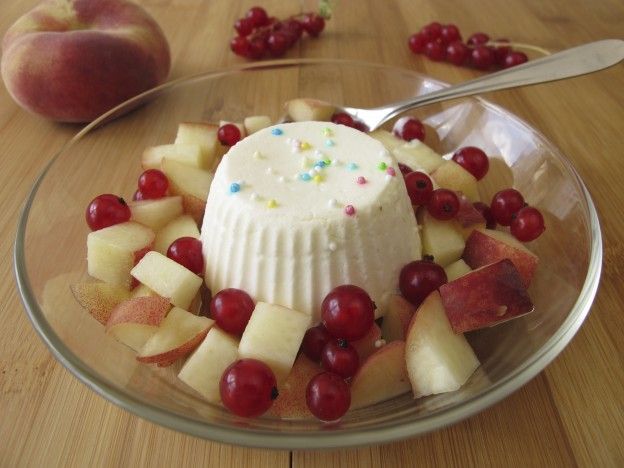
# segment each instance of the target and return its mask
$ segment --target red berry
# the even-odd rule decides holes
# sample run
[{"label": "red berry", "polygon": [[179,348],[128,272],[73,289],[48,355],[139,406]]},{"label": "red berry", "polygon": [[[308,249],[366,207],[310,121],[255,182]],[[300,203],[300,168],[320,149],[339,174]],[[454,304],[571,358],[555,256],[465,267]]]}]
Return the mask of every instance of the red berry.
[{"label": "red berry", "polygon": [[482,202],[474,202],[473,205],[475,209],[481,213],[486,222],[486,228],[490,229],[494,229],[496,226],[496,221],[493,216],[491,210],[489,206]]},{"label": "red berry", "polygon": [[230,47],[232,51],[237,55],[244,57],[249,58],[250,54],[250,44],[247,38],[242,36],[235,36],[230,42]]},{"label": "red berry", "polygon": [[429,213],[435,218],[441,220],[449,220],[455,217],[458,213],[460,204],[459,199],[456,193],[447,189],[437,189],[432,192],[431,197],[426,206]]},{"label": "red berry", "polygon": [[267,40],[267,44],[270,52],[272,56],[280,56],[284,54],[287,50],[289,46],[288,42],[288,38],[282,33],[278,31],[270,34]]},{"label": "red berry", "polygon": [[269,18],[266,11],[261,7],[255,6],[250,8],[246,14],[245,19],[248,19],[254,27],[260,27],[265,25],[269,22]]},{"label": "red berry", "polygon": [[232,146],[236,144],[241,138],[241,134],[240,130],[236,125],[232,124],[224,124],[219,128],[217,133],[220,143],[226,146]]},{"label": "red berry", "polygon": [[441,61],[445,59],[446,55],[446,49],[442,42],[436,41],[431,41],[426,44],[425,49],[425,55],[429,58],[434,61]]},{"label": "red berry", "polygon": [[[496,45],[494,48],[495,58],[495,62],[499,67],[503,67],[504,65],[505,58],[512,50],[511,46],[503,45]],[[500,43],[509,43],[509,39],[496,39],[495,42]]]},{"label": "red berry", "polygon": [[204,262],[202,252],[202,244],[200,240],[193,237],[182,237],[175,240],[169,247],[167,251],[167,257],[173,260],[199,276],[203,276]]},{"label": "red berry", "polygon": [[93,231],[97,230],[128,221],[131,216],[130,209],[123,198],[110,194],[102,194],[93,199],[89,204],[85,212],[86,222]]},{"label": "red berry", "polygon": [[302,340],[301,349],[306,356],[315,362],[319,362],[321,358],[321,353],[326,344],[333,339],[325,327],[321,324],[307,330]]},{"label": "red berry", "polygon": [[489,160],[486,154],[480,148],[469,146],[461,148],[455,152],[452,158],[455,162],[462,166],[465,170],[471,173],[477,180],[481,180],[486,174],[489,168]]},{"label": "red berry", "polygon": [[360,287],[353,285],[342,285],[333,289],[324,299],[321,306],[321,314],[322,322],[332,336],[350,341],[354,341],[359,339],[366,335],[373,323],[374,319],[374,313],[376,306],[367,293]]},{"label": "red berry", "polygon": [[223,403],[230,411],[239,416],[246,417],[256,417],[267,411],[271,406],[273,401],[278,395],[274,373],[265,363],[255,359],[240,359],[228,367],[224,372],[220,381],[220,395]]},{"label": "red berry", "polygon": [[493,198],[490,207],[491,212],[494,219],[499,225],[508,226],[512,223],[513,215],[525,206],[525,202],[521,193],[514,189],[506,189],[496,193]]},{"label": "red berry", "polygon": [[432,22],[421,29],[422,33],[428,41],[432,41],[441,37],[442,33],[442,25],[438,22]]},{"label": "red berry", "polygon": [[132,200],[135,201],[140,201],[146,199],[144,195],[142,194],[140,190],[136,190],[133,195]]},{"label": "red berry", "polygon": [[410,167],[404,164],[399,162],[398,165],[399,168],[403,176],[404,177],[408,175],[409,173],[414,172]]},{"label": "red berry", "polygon": [[474,67],[481,70],[486,70],[490,68],[494,65],[495,61],[495,55],[493,49],[487,46],[479,45],[472,50],[471,57],[471,62]]},{"label": "red berry", "polygon": [[414,171],[406,175],[404,179],[412,205],[425,205],[430,201],[433,191],[433,185],[431,179],[426,173],[418,171]]},{"label": "red berry", "polygon": [[454,41],[447,46],[446,51],[446,60],[451,63],[460,66],[466,63],[469,56],[471,52],[469,48],[463,42],[459,41]]},{"label": "red berry", "polygon": [[210,303],[210,310],[211,316],[219,327],[225,331],[237,335],[242,335],[245,329],[255,307],[254,303],[250,296],[243,290],[232,288],[222,290],[213,297]]},{"label": "red berry", "polygon": [[344,340],[331,340],[324,347],[321,354],[321,360],[322,364],[325,369],[338,375],[345,379],[354,376],[359,366],[359,356],[354,347]]},{"label": "red berry", "polygon": [[249,43],[249,58],[256,60],[262,58],[266,53],[268,49],[268,46],[264,38],[260,36],[255,36]]},{"label": "red berry", "polygon": [[354,121],[352,117],[348,114],[344,112],[337,112],[339,113],[334,113],[331,118],[331,121],[336,124],[344,125],[349,127],[353,127],[354,123]]},{"label": "red berry", "polygon": [[355,119],[352,128],[353,128],[362,132],[367,133],[369,130],[368,126],[361,121]]},{"label": "red berry", "polygon": [[313,37],[317,37],[323,30],[325,26],[325,22],[324,18],[316,14],[311,13],[304,15],[301,21],[303,28],[309,35]]},{"label": "red berry", "polygon": [[425,137],[425,128],[421,121],[413,117],[406,116],[401,118],[396,121],[393,127],[393,131],[394,135],[406,141],[411,141],[417,139],[423,141]]},{"label": "red berry", "polygon": [[529,242],[539,237],[545,231],[545,225],[543,217],[539,210],[535,208],[527,206],[519,210],[513,217],[510,227],[511,234],[517,239],[523,242]]},{"label": "red berry", "polygon": [[503,68],[509,68],[514,66],[519,65],[528,61],[527,55],[521,52],[514,51],[507,54],[504,61]]},{"label": "red berry", "polygon": [[441,36],[442,40],[445,44],[449,44],[455,41],[461,41],[461,35],[459,30],[457,26],[453,24],[449,24],[441,27]]},{"label": "red berry", "polygon": [[288,19],[281,23],[280,31],[285,33],[289,39],[289,45],[292,45],[300,39],[302,35],[303,31],[303,27],[300,22],[295,19]]},{"label": "red berry", "polygon": [[447,282],[447,277],[444,269],[439,265],[430,260],[425,259],[411,262],[404,266],[400,273],[399,282],[399,286],[402,296],[415,306],[419,306],[429,294]]},{"label": "red berry", "polygon": [[470,36],[467,42],[468,45],[473,46],[481,45],[487,43],[490,39],[488,35],[484,33],[480,32],[477,32]]},{"label": "red berry", "polygon": [[254,24],[250,18],[239,18],[234,24],[234,29],[238,32],[239,36],[245,36],[250,35],[254,28]]},{"label": "red berry", "polygon": [[349,387],[340,376],[329,372],[324,372],[317,375],[310,380],[306,389],[306,402],[309,409],[314,416],[323,421],[335,421],[342,417],[349,409],[351,402],[351,396]]},{"label": "red berry", "polygon": [[426,45],[428,41],[423,33],[419,32],[411,35],[408,40],[408,45],[411,51],[416,54],[424,53]]},{"label": "red berry", "polygon": [[138,180],[138,189],[143,195],[144,199],[157,199],[165,196],[169,187],[169,182],[167,176],[162,171],[155,169],[148,169],[141,174]]}]

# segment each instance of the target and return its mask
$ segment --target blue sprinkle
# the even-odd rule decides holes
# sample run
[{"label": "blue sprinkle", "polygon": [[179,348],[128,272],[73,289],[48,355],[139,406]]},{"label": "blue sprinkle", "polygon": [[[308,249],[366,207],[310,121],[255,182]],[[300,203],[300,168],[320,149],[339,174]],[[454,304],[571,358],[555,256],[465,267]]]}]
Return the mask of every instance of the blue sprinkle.
[{"label": "blue sprinkle", "polygon": [[273,128],[271,131],[272,134],[276,136],[282,135],[283,133],[283,131],[279,128]]},{"label": "blue sprinkle", "polygon": [[347,169],[351,171],[357,170],[360,167],[355,163],[352,162],[347,165]]},{"label": "blue sprinkle", "polygon": [[236,183],[232,183],[230,186],[230,192],[233,193],[239,192],[241,187],[240,188],[240,184]]},{"label": "blue sprinkle", "polygon": [[304,181],[310,181],[312,177],[311,176],[309,173],[305,172],[299,175],[300,179]]},{"label": "blue sprinkle", "polygon": [[335,142],[331,139],[327,139],[325,142],[325,144],[326,146],[331,147],[335,145]]},{"label": "blue sprinkle", "polygon": [[326,165],[325,161],[319,160],[313,165],[316,167],[325,168],[327,164]]}]

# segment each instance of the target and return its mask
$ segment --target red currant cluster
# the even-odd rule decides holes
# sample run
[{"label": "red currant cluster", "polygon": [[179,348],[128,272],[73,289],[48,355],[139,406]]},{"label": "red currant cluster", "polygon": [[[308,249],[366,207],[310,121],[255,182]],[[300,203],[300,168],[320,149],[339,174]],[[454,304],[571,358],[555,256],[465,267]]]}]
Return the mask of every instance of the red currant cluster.
[{"label": "red currant cluster", "polygon": [[[416,54],[424,54],[433,61],[446,61],[459,66],[470,66],[482,70],[508,68],[529,61],[525,53],[514,51],[510,45],[490,45],[490,37],[481,31],[471,35],[465,44],[458,27],[453,24],[442,25],[436,21],[425,26],[418,32],[409,37],[408,44],[411,51]],[[495,44],[509,43],[508,39],[496,39]]]},{"label": "red currant cluster", "polygon": [[267,13],[263,8],[256,6],[250,9],[243,18],[238,19],[233,26],[238,34],[230,42],[230,48],[237,55],[254,60],[262,59],[268,54],[274,57],[282,56],[290,48],[302,37],[304,30],[310,37],[318,37],[325,27],[325,21],[323,17],[314,13],[306,13],[280,20],[274,17],[269,17]]},{"label": "red currant cluster", "polygon": [[343,112],[337,112],[332,115],[331,120],[333,123],[343,125],[359,130],[363,132],[368,132],[368,127],[362,122],[353,118],[350,114]]}]

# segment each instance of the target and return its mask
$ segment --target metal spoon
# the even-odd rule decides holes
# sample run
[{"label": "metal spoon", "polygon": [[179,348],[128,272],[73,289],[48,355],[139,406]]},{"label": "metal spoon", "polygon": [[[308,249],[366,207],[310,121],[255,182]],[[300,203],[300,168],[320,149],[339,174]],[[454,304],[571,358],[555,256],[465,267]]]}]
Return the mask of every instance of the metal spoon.
[{"label": "metal spoon", "polygon": [[343,110],[364,123],[371,131],[376,129],[390,119],[408,110],[429,104],[461,97],[469,96],[486,92],[517,87],[569,78],[598,71],[612,66],[624,60],[624,40],[610,39],[590,43],[569,49],[517,66],[419,96],[403,101],[371,109],[363,109],[344,106]]}]

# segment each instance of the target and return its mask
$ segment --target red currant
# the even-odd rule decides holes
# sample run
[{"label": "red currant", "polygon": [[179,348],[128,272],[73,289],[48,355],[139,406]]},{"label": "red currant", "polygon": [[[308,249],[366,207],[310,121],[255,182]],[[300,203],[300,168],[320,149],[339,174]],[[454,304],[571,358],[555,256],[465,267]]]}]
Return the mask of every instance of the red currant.
[{"label": "red currant", "polygon": [[453,24],[450,24],[442,26],[441,31],[441,38],[445,44],[449,44],[455,41],[461,41],[461,35],[459,30],[457,26]]},{"label": "red currant", "polygon": [[423,141],[425,137],[425,128],[421,121],[413,117],[406,116],[401,118],[396,121],[393,127],[393,131],[394,135],[406,141],[411,141],[417,139]]},{"label": "red currant", "polygon": [[425,37],[423,33],[419,32],[411,35],[408,40],[408,45],[411,51],[416,54],[424,53],[425,49],[425,45],[426,45],[428,41],[426,37]]},{"label": "red currant", "polygon": [[400,273],[399,282],[399,286],[402,296],[415,306],[419,306],[429,294],[447,282],[447,277],[445,271],[442,267],[431,260],[426,259],[411,262],[404,266]]},{"label": "red currant", "polygon": [[182,237],[175,240],[169,247],[167,251],[167,257],[173,260],[183,266],[197,275],[202,276],[204,268],[204,262],[202,252],[202,244],[200,240],[193,237]]},{"label": "red currant", "polygon": [[268,410],[271,406],[273,401],[278,395],[274,373],[265,363],[255,359],[240,359],[228,367],[224,372],[220,381],[220,394],[222,402],[230,411],[239,416],[246,417],[254,417],[259,416]]},{"label": "red currant", "polygon": [[497,223],[504,226],[508,226],[512,223],[513,215],[526,205],[521,193],[514,189],[506,189],[496,193],[493,198],[490,207],[492,215]]},{"label": "red currant", "polygon": [[[505,58],[512,50],[511,46],[496,45],[494,49],[495,57],[495,62],[499,67],[503,67],[504,65]],[[509,43],[508,39],[501,38],[496,40],[495,42],[500,43]]]},{"label": "red currant", "polygon": [[480,149],[476,147],[469,146],[458,149],[453,155],[452,159],[470,173],[478,180],[480,180],[487,174],[489,167],[489,160],[486,154]]},{"label": "red currant", "polygon": [[479,45],[474,48],[471,53],[471,62],[474,67],[481,70],[486,70],[490,68],[494,65],[495,61],[495,55],[493,49],[487,46]]},{"label": "red currant", "polygon": [[432,41],[437,39],[441,37],[442,33],[442,25],[438,22],[432,22],[421,29],[422,33],[428,41]]},{"label": "red currant", "polygon": [[315,362],[319,362],[321,358],[321,352],[325,346],[332,338],[324,325],[320,324],[307,330],[302,340],[301,349],[306,356]]},{"label": "red currant", "polygon": [[131,213],[130,209],[123,198],[110,194],[102,194],[93,199],[89,204],[85,212],[86,222],[93,231],[97,230],[128,221],[131,217]]},{"label": "red currant", "polygon": [[270,34],[267,40],[268,48],[272,56],[280,56],[284,54],[287,50],[289,46],[288,42],[288,38],[282,33],[278,31]]},{"label": "red currant", "polygon": [[354,341],[359,339],[366,335],[373,323],[374,319],[374,313],[376,306],[367,293],[360,287],[353,285],[342,285],[333,289],[324,299],[321,306],[321,314],[322,322],[332,336],[350,341]]},{"label": "red currant", "polygon": [[226,146],[232,146],[236,144],[241,138],[241,134],[240,130],[236,125],[227,123],[223,125],[219,128],[217,133],[220,143]]},{"label": "red currant", "polygon": [[141,174],[138,180],[138,189],[143,195],[144,199],[157,199],[165,196],[169,187],[169,182],[167,176],[162,171],[155,169],[148,169]]},{"label": "red currant", "polygon": [[312,13],[304,15],[301,21],[302,28],[312,37],[318,37],[323,30],[325,26],[325,22],[324,18],[319,15]]},{"label": "red currant", "polygon": [[482,32],[477,32],[470,36],[467,42],[468,45],[472,46],[476,46],[481,45],[487,43],[490,39],[488,35]]},{"label": "red currant", "polygon": [[336,124],[344,125],[349,127],[353,127],[354,123],[354,121],[352,117],[348,114],[344,112],[337,112],[339,113],[334,113],[331,118],[331,121]]},{"label": "red currant", "polygon": [[235,36],[230,42],[230,47],[232,51],[237,55],[248,58],[250,57],[250,44],[247,38],[242,36]]},{"label": "red currant", "polygon": [[401,172],[404,177],[408,175],[409,173],[414,172],[410,167],[404,164],[399,162],[398,165],[399,168]]},{"label": "red currant", "polygon": [[253,59],[259,59],[263,57],[266,53],[268,49],[268,46],[266,42],[263,37],[257,36],[252,39],[249,43],[249,57]]},{"label": "red currant", "polygon": [[239,18],[234,24],[234,29],[238,32],[239,36],[245,36],[250,35],[254,28],[254,24],[250,18]]},{"label": "red currant", "polygon": [[425,55],[429,58],[434,61],[443,61],[446,56],[446,48],[442,42],[436,40],[428,42],[425,46]]},{"label": "red currant", "polygon": [[511,234],[517,239],[524,242],[529,242],[539,237],[545,231],[545,225],[543,217],[539,210],[535,208],[527,206],[519,210],[513,217],[510,227]]},{"label": "red currant", "polygon": [[460,66],[466,63],[468,58],[470,55],[470,49],[463,42],[459,41],[454,41],[447,46],[446,51],[446,60],[451,63]]},{"label": "red currant", "polygon": [[269,18],[265,9],[259,6],[255,6],[250,8],[246,14],[245,19],[248,19],[251,23],[253,27],[260,27],[265,25],[269,22]]},{"label": "red currant", "polygon": [[433,191],[433,184],[430,178],[426,173],[418,171],[414,171],[406,175],[404,179],[412,205],[425,205],[430,201]]},{"label": "red currant", "polygon": [[253,300],[245,291],[233,288],[228,288],[221,291],[214,296],[210,303],[210,308],[211,316],[219,327],[225,331],[237,335],[242,335],[245,329],[255,307]]},{"label": "red currant", "polygon": [[301,37],[303,32],[303,27],[301,23],[295,19],[288,19],[283,22],[283,30],[288,36],[290,40],[291,45],[298,41]]},{"label": "red currant", "polygon": [[362,132],[367,133],[369,130],[368,126],[361,121],[355,119],[352,128],[353,128]]},{"label": "red currant", "polygon": [[349,409],[351,402],[351,396],[349,387],[340,376],[329,372],[324,372],[317,375],[310,380],[306,389],[306,402],[309,409],[314,416],[323,421],[335,421],[341,418]]},{"label": "red currant", "polygon": [[519,65],[528,61],[527,55],[521,52],[514,51],[509,53],[505,56],[503,67],[505,68],[509,68],[514,66]]},{"label": "red currant", "polygon": [[429,213],[435,218],[441,220],[449,220],[455,217],[459,209],[459,199],[456,193],[447,189],[437,189],[432,192],[431,197],[426,206]]},{"label": "red currant", "polygon": [[338,375],[346,379],[352,377],[356,372],[359,366],[359,356],[354,347],[344,340],[330,340],[324,347],[321,353],[321,360],[322,364],[325,369]]},{"label": "red currant", "polygon": [[496,226],[496,221],[493,216],[490,207],[486,204],[482,202],[474,202],[473,205],[475,209],[481,213],[486,222],[486,229],[494,229]]}]

